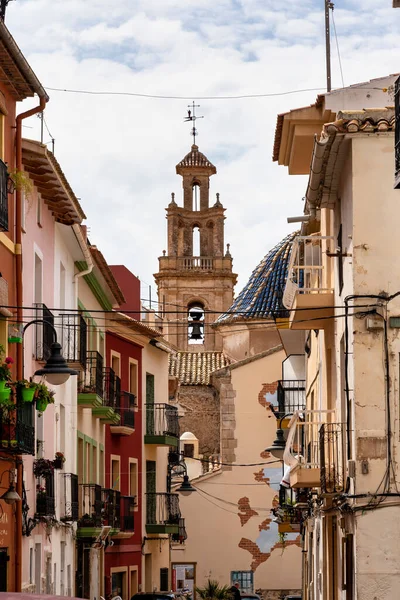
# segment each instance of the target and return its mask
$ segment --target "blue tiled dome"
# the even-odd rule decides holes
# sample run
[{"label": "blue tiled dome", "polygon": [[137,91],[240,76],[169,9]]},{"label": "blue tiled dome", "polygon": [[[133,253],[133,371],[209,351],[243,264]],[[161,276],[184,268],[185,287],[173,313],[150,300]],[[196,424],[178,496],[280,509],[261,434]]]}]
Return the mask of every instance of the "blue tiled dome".
[{"label": "blue tiled dome", "polygon": [[294,239],[300,232],[296,231],[286,237],[271,250],[262,260],[253,272],[248,282],[235,300],[229,310],[217,319],[216,324],[220,324],[229,323],[237,320],[248,319],[271,318],[276,310],[283,309],[281,301],[287,276],[288,266],[292,244]]}]

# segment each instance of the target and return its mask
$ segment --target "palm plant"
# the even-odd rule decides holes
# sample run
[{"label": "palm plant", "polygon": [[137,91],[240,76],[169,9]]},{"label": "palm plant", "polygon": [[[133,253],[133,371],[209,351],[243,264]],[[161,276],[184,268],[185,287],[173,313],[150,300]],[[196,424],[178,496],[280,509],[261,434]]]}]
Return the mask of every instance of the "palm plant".
[{"label": "palm plant", "polygon": [[229,586],[220,586],[218,581],[209,579],[205,587],[201,588],[196,587],[196,591],[202,600],[232,600],[232,595]]}]

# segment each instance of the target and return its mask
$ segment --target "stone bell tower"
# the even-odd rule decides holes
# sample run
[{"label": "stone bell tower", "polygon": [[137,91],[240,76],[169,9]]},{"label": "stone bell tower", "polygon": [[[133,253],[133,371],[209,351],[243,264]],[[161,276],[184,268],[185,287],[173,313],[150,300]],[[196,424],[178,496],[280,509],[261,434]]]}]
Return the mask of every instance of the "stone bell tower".
[{"label": "stone bell tower", "polygon": [[229,251],[229,244],[224,254],[224,209],[217,193],[215,203],[210,207],[209,189],[211,176],[216,174],[216,168],[194,143],[190,151],[176,167],[176,173],[182,177],[183,189],[183,207],[175,203],[175,193],[167,209],[168,235],[168,248],[159,259],[159,271],[154,275],[158,287],[159,301],[163,309],[168,326],[167,333],[168,340],[180,350],[193,352],[218,351],[222,350],[222,339],[210,326],[218,316],[229,308],[233,301],[233,289],[238,276],[232,272],[232,258]]}]

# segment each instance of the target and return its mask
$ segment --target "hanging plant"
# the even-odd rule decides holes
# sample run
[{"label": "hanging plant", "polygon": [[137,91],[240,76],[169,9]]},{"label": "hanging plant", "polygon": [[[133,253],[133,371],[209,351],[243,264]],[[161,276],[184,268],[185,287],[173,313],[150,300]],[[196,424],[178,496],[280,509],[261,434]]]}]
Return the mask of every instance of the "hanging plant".
[{"label": "hanging plant", "polygon": [[48,459],[40,458],[41,459],[36,459],[33,464],[33,472],[36,478],[37,477],[43,477],[47,475],[50,475],[54,470],[53,461],[52,461]]},{"label": "hanging plant", "polygon": [[55,391],[49,389],[45,384],[38,384],[36,390],[36,409],[40,412],[44,412],[49,404],[55,403],[54,402]]},{"label": "hanging plant", "polygon": [[24,193],[26,200],[30,201],[31,196],[34,189],[34,186],[32,181],[29,177],[25,171],[17,170],[19,169],[14,169],[9,172],[9,176],[12,180],[14,184],[16,190]]},{"label": "hanging plant", "polygon": [[34,398],[38,385],[35,383],[24,379],[17,382],[18,396],[25,402],[32,402]]},{"label": "hanging plant", "polygon": [[61,452],[56,452],[55,454],[55,458],[53,461],[53,465],[54,469],[62,469],[65,461],[66,460],[64,454]]}]

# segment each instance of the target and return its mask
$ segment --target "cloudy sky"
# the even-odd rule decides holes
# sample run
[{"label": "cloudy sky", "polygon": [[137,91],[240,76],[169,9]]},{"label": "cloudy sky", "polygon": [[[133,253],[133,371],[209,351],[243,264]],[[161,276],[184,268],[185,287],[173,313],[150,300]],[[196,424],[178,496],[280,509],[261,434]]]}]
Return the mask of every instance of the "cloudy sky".
[{"label": "cloudy sky", "polygon": [[[181,178],[175,174],[175,166],[190,149],[189,125],[183,122],[189,100],[198,99],[204,119],[198,122],[198,146],[217,167],[218,173],[212,178],[211,193],[220,192],[223,205],[227,208],[226,234],[239,278],[238,293],[252,270],[269,249],[294,228],[286,223],[286,217],[301,214],[305,183],[304,177],[288,176],[286,168],[271,162],[276,113],[312,103],[325,85],[324,0],[34,0],[15,0],[8,5],[6,23],[51,98],[46,111],[46,122],[55,142],[55,154],[87,215],[91,241],[101,249],[109,263],[124,263],[146,283],[152,283],[158,257],[166,247],[165,209],[173,191],[179,204],[181,197]],[[337,0],[334,11],[345,85],[400,71],[400,9],[393,9],[391,0]],[[48,88],[121,92],[185,97],[181,99],[166,99],[63,93]],[[270,97],[242,99],[203,99],[199,97],[280,93],[317,87],[315,91]],[[333,87],[341,87],[341,80],[334,37],[332,38]],[[38,138],[38,120],[36,116],[25,122],[24,136]],[[51,139],[46,131],[45,142]]]}]

